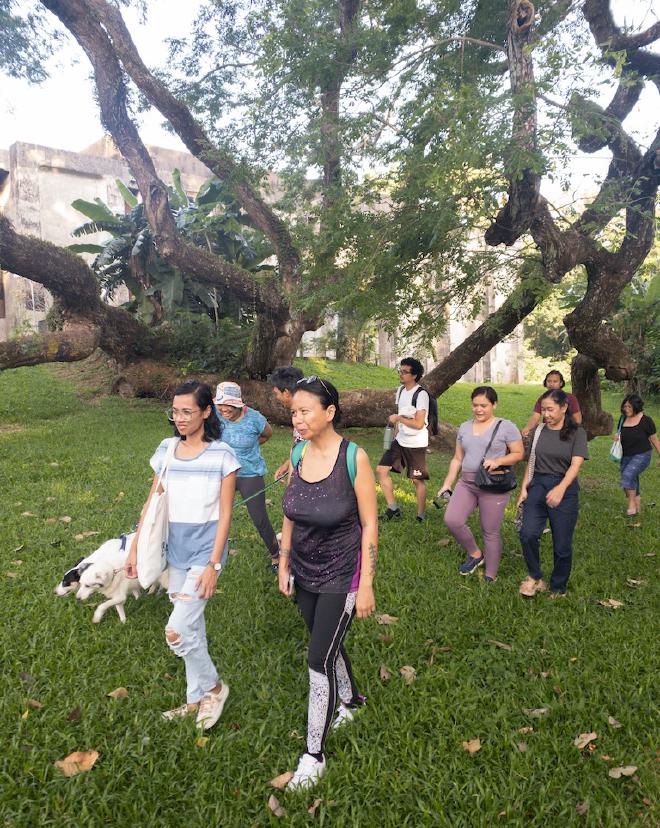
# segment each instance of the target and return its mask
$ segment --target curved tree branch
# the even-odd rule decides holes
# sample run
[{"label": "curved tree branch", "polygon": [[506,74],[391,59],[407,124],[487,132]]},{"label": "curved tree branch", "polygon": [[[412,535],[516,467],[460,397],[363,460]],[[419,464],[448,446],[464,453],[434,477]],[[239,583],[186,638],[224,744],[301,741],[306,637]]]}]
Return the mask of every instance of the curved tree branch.
[{"label": "curved tree branch", "polygon": [[283,287],[288,291],[296,287],[299,265],[299,254],[285,224],[246,181],[244,175],[227,152],[215,147],[200,125],[194,118],[187,106],[172,95],[165,85],[150,72],[140,57],[118,8],[103,0],[88,0],[88,4],[104,28],[118,57],[132,80],[153,106],[157,108],[170,123],[189,151],[221,179],[230,183],[244,209],[258,228],[266,235],[274,246],[279,263]]},{"label": "curved tree branch", "polygon": [[227,287],[239,298],[252,302],[260,309],[277,317],[286,318],[288,313],[278,290],[267,282],[262,284],[247,271],[186,242],[179,233],[169,206],[167,188],[157,175],[153,162],[126,108],[126,91],[123,74],[113,47],[95,18],[90,14],[89,5],[79,0],[43,0],[43,4],[53,12],[69,30],[85,52],[93,66],[102,120],[127,162],[138,184],[145,206],[145,212],[161,255],[194,278],[205,283]]}]

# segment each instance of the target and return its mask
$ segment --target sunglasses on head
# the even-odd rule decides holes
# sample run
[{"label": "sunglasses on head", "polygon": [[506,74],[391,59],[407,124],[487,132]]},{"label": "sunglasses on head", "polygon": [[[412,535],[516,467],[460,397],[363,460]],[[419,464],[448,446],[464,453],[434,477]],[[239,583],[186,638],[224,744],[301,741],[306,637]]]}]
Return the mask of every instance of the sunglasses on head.
[{"label": "sunglasses on head", "polygon": [[323,380],[319,376],[315,375],[310,375],[301,379],[297,381],[296,386],[311,384],[315,382],[319,382],[325,390],[329,397],[333,400],[334,396],[330,391],[327,386]]}]

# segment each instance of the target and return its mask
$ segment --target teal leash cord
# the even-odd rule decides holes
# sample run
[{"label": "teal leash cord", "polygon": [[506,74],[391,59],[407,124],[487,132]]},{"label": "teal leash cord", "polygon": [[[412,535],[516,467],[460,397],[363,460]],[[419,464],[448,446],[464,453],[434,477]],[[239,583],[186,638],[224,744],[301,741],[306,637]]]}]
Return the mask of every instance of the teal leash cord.
[{"label": "teal leash cord", "polygon": [[289,472],[287,472],[272,482],[266,485],[265,487],[246,498],[240,501],[236,504],[234,504],[234,509],[238,508],[244,505],[249,501],[265,492],[268,489],[285,479]]}]

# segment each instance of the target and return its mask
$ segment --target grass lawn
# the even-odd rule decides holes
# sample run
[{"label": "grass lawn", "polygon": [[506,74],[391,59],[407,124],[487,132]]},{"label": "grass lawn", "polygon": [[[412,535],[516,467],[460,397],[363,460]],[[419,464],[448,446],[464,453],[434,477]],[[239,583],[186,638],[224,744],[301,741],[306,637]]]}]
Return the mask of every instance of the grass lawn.
[{"label": "grass lawn", "polygon": [[[3,688],[0,711],[3,739],[0,791],[1,826],[164,826],[196,828],[318,824],[328,826],[600,826],[657,825],[657,625],[658,509],[651,506],[660,476],[655,464],[643,477],[646,510],[641,518],[627,519],[616,467],[607,460],[609,439],[594,440],[581,477],[582,496],[569,598],[552,603],[545,595],[527,603],[516,591],[525,571],[509,510],[503,531],[505,553],[498,582],[488,587],[479,575],[461,579],[456,571],[463,556],[431,506],[427,523],[415,525],[412,487],[402,481],[399,492],[405,519],[382,529],[377,595],[378,611],[399,618],[391,627],[355,620],[348,642],[356,677],[369,702],[353,724],[328,738],[328,772],[316,790],[294,795],[273,791],[268,780],[293,767],[304,746],[307,682],[304,626],[293,604],[280,596],[266,566],[267,557],[243,508],[236,512],[229,564],[207,613],[211,653],[232,690],[222,718],[201,747],[192,722],[164,723],[158,713],[184,700],[183,667],[163,642],[168,603],[164,594],[128,602],[126,626],[111,609],[98,627],[90,623],[94,607],[52,594],[64,570],[103,541],[131,528],[149,488],[148,458],[168,429],[161,404],[82,394],[55,370],[42,367],[0,374],[0,435],[2,495],[0,506],[1,657]],[[523,424],[539,391],[538,387],[501,387],[500,414]],[[53,764],[73,751],[92,749],[101,755],[92,770],[67,780]],[[441,416],[456,424],[469,416],[469,387],[457,385],[440,399]],[[335,366],[328,372],[306,360],[304,370],[328,376],[343,387],[364,385],[365,368],[353,376]],[[285,457],[291,438],[280,428],[264,449],[271,470]],[[351,432],[376,463],[380,454],[380,430]],[[444,475],[449,455],[432,452],[432,494]],[[267,809],[269,795],[275,792],[287,813],[279,820]],[[272,489],[272,521],[279,526],[281,490]],[[574,747],[575,737],[590,731],[598,735],[584,750]],[[609,768],[635,765],[634,775],[610,779]],[[414,666],[416,679],[408,685],[399,670]],[[129,697],[113,700],[105,695],[121,685]],[[472,754],[462,744],[478,738],[482,747]],[[617,610],[598,604],[611,597],[623,603]],[[393,384],[390,370],[370,384]],[[544,537],[544,561],[549,562],[549,536]],[[384,682],[379,674],[383,664],[392,676]],[[306,810],[320,798],[314,817]],[[76,540],[84,531],[100,534]],[[660,422],[659,409],[647,410]]]}]

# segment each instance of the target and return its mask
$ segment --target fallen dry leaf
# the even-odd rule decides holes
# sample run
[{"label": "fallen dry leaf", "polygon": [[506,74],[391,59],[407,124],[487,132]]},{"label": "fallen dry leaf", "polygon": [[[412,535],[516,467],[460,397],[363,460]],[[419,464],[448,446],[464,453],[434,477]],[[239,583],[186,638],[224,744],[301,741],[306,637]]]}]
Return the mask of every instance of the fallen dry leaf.
[{"label": "fallen dry leaf", "polygon": [[44,499],[48,502],[53,502],[55,501],[55,497],[51,496],[49,496]]},{"label": "fallen dry leaf", "polygon": [[637,587],[647,585],[648,581],[644,579],[637,579],[627,578],[626,581],[627,584],[632,587]]},{"label": "fallen dry leaf", "polygon": [[473,740],[463,741],[462,744],[463,748],[471,754],[475,753],[481,749],[481,743],[479,738]]},{"label": "fallen dry leaf", "polygon": [[27,708],[21,715],[21,719],[25,721],[28,717],[30,712]]},{"label": "fallen dry leaf", "polygon": [[612,768],[608,770],[608,776],[612,778],[617,779],[623,776],[629,777],[633,775],[637,770],[637,766],[625,766],[619,767]]},{"label": "fallen dry leaf", "polygon": [[68,524],[72,522],[72,518],[70,516],[66,515],[62,516],[58,519],[63,523]]},{"label": "fallen dry leaf", "polygon": [[562,693],[562,689],[560,685],[557,684],[553,686],[553,692],[557,695],[561,695]]},{"label": "fallen dry leaf", "polygon": [[11,563],[14,566],[20,566],[23,564],[23,560],[19,560],[12,560]]},{"label": "fallen dry leaf", "polygon": [[21,513],[21,516],[28,517],[32,517],[36,516],[35,514],[29,511],[24,511],[26,512]]},{"label": "fallen dry leaf", "polygon": [[54,764],[66,777],[71,777],[83,772],[89,771],[93,766],[99,757],[99,753],[93,749],[89,751],[76,751],[72,753],[63,760],[56,761]]},{"label": "fallen dry leaf", "polygon": [[494,645],[496,647],[507,651],[511,651],[513,649],[512,645],[502,642],[495,640],[487,639],[487,643]]},{"label": "fallen dry leaf", "polygon": [[67,716],[67,720],[73,722],[80,720],[81,716],[81,709],[78,707],[76,707],[71,710]]},{"label": "fallen dry leaf", "polygon": [[388,634],[379,634],[378,637],[379,640],[384,643],[391,643],[393,640],[393,636]]},{"label": "fallen dry leaf", "polygon": [[648,552],[650,553],[645,553],[645,557],[647,557],[651,558],[656,556],[656,553],[654,552]]},{"label": "fallen dry leaf", "polygon": [[115,496],[114,501],[114,502],[118,502],[119,501],[125,497],[125,493],[122,491],[121,491]]},{"label": "fallen dry leaf", "polygon": [[441,538],[438,542],[438,546],[444,547],[448,546],[451,542],[452,541],[448,538]]},{"label": "fallen dry leaf", "polygon": [[548,708],[541,708],[527,709],[523,709],[523,713],[531,717],[540,717],[544,715],[548,712]]},{"label": "fallen dry leaf", "polygon": [[20,544],[20,545],[16,547],[12,550],[12,554],[14,554],[20,551],[24,548],[24,544]]},{"label": "fallen dry leaf", "polygon": [[604,761],[611,761],[611,757],[608,755],[600,755],[600,758]]},{"label": "fallen dry leaf", "polygon": [[230,549],[228,553],[231,556],[237,556],[239,552],[239,550],[235,549]]},{"label": "fallen dry leaf", "polygon": [[607,720],[609,725],[615,728],[621,728],[622,724],[612,716],[610,715]]},{"label": "fallen dry leaf", "polygon": [[379,671],[379,677],[382,682],[388,682],[391,678],[391,673],[385,664],[381,664]]},{"label": "fallen dry leaf", "polygon": [[526,752],[527,750],[527,743],[523,741],[521,741],[517,743],[517,750],[522,753]]},{"label": "fallen dry leaf", "polygon": [[272,499],[266,499],[265,501],[265,505],[268,507],[272,506],[273,504],[273,503]]},{"label": "fallen dry leaf", "polygon": [[410,685],[415,680],[416,676],[416,669],[410,665],[406,665],[401,667],[399,671],[403,678],[406,684]]},{"label": "fallen dry leaf", "polygon": [[573,744],[580,750],[584,749],[590,742],[594,741],[597,737],[597,733],[595,732],[580,733],[575,739]]},{"label": "fallen dry leaf", "polygon": [[437,648],[437,652],[440,653],[447,653],[452,652],[452,647],[448,646],[444,646]]},{"label": "fallen dry leaf", "polygon": [[315,815],[316,811],[322,802],[322,799],[316,798],[314,802],[310,808],[308,808],[308,814],[310,814],[313,818]]},{"label": "fallen dry leaf", "polygon": [[18,573],[11,571],[7,571],[5,574],[6,576],[10,578],[14,578],[18,577]]},{"label": "fallen dry leaf", "polygon": [[114,690],[106,694],[109,697],[113,699],[119,699],[128,697],[128,690],[124,687],[119,687]]},{"label": "fallen dry leaf", "polygon": [[284,816],[286,813],[285,809],[281,806],[279,801],[274,795],[270,795],[268,802],[268,806],[273,814],[278,818]]},{"label": "fallen dry leaf", "polygon": [[520,727],[518,730],[519,733],[524,734],[532,732],[534,732],[534,728],[530,726],[526,726],[524,727]]},{"label": "fallen dry leaf", "polygon": [[545,679],[550,677],[551,676],[551,672],[547,671],[548,672],[541,672],[540,674],[541,678]]},{"label": "fallen dry leaf", "polygon": [[41,709],[45,706],[42,703],[35,699],[30,698],[32,699],[28,699],[27,703],[28,707],[29,707],[36,710]]},{"label": "fallen dry leaf", "polygon": [[287,771],[270,780],[269,783],[271,786],[277,789],[282,790],[286,787],[288,783],[293,776],[293,772]]},{"label": "fallen dry leaf", "polygon": [[576,812],[581,815],[585,815],[588,811],[589,807],[588,802],[581,802],[576,805]]},{"label": "fallen dry leaf", "polygon": [[56,461],[51,461],[49,465],[52,467],[58,467],[59,465],[60,464]]},{"label": "fallen dry leaf", "polygon": [[576,657],[572,657],[568,660],[572,663],[573,663],[577,662],[578,658]]},{"label": "fallen dry leaf", "polygon": [[209,737],[205,736],[201,736],[197,738],[195,743],[196,747],[201,748],[205,748],[205,747],[209,740]]},{"label": "fallen dry leaf", "polygon": [[74,535],[74,540],[79,541],[83,540],[85,536],[81,533],[79,533]]},{"label": "fallen dry leaf", "polygon": [[627,526],[629,528],[640,528],[642,524],[640,523],[642,522],[638,522],[634,523],[628,523]]},{"label": "fallen dry leaf", "polygon": [[57,519],[55,518],[47,518],[45,521],[45,523],[51,525],[57,523]]},{"label": "fallen dry leaf", "polygon": [[385,613],[376,615],[376,620],[379,625],[389,625],[398,623],[399,618]]},{"label": "fallen dry leaf", "polygon": [[604,607],[616,609],[621,607],[624,605],[621,601],[611,598],[604,601],[598,601],[599,604]]}]

